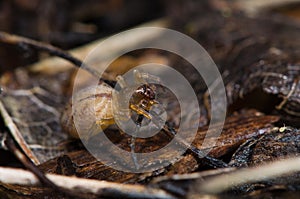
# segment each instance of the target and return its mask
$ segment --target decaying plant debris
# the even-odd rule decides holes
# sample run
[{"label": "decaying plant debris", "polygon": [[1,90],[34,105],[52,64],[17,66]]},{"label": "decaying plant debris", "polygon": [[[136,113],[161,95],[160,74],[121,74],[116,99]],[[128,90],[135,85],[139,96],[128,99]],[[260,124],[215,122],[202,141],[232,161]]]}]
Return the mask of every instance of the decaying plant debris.
[{"label": "decaying plant debris", "polygon": [[[61,128],[59,118],[71,94],[75,68],[63,67],[55,72],[43,72],[43,66],[37,67],[39,63],[30,68],[18,68],[11,72],[1,74],[0,85],[2,89],[0,97],[0,111],[4,124],[0,129],[1,139],[7,131],[28,158],[34,163],[30,166],[25,166],[33,171],[35,175],[23,170],[11,168],[0,168],[0,196],[7,198],[41,198],[45,197],[60,198],[74,197],[83,198],[105,197],[110,198],[197,198],[201,197],[216,198],[240,196],[254,197],[273,196],[279,190],[285,193],[287,197],[299,194],[300,178],[299,173],[300,133],[299,129],[300,113],[300,59],[299,54],[300,41],[298,37],[300,30],[299,23],[279,15],[270,13],[260,14],[255,18],[251,18],[226,4],[225,9],[216,3],[212,5],[206,1],[188,1],[183,4],[176,2],[169,10],[177,10],[169,15],[170,26],[194,37],[210,54],[222,72],[226,88],[228,103],[228,113],[222,133],[208,155],[226,163],[226,168],[213,168],[189,150],[184,155],[179,161],[165,168],[152,172],[139,174],[117,171],[96,160],[82,145],[80,141],[71,139]],[[108,83],[116,76],[114,69],[124,64],[143,63],[143,59],[150,58],[161,63],[170,63],[176,69],[186,76],[197,93],[202,111],[199,129],[192,146],[201,149],[209,121],[209,101],[206,97],[206,87],[199,76],[192,75],[193,71],[185,61],[171,54],[148,50],[125,55],[112,64],[112,71],[107,71]],[[144,152],[154,151],[171,140],[165,133],[160,133],[148,140],[136,139],[144,146],[136,149]],[[22,43],[22,38],[12,43],[35,47],[40,45],[40,49],[46,50],[55,55],[60,55],[79,66],[81,61],[55,48],[29,40],[24,40],[32,43]],[[119,147],[129,150],[130,137],[122,134],[117,128],[111,128],[105,132]],[[39,177],[40,171],[48,174]],[[142,161],[145,166],[149,162]],[[265,172],[261,175],[256,172]],[[284,161],[290,163],[285,165]]]}]

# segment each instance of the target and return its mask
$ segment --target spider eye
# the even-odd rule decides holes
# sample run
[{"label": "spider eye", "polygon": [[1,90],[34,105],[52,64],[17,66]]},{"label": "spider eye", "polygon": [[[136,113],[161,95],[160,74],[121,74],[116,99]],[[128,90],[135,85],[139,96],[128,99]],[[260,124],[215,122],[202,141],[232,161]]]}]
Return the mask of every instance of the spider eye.
[{"label": "spider eye", "polygon": [[142,86],[135,91],[136,95],[137,93],[139,97],[145,99],[154,100],[155,98],[155,93],[153,89],[147,85],[144,85]]}]

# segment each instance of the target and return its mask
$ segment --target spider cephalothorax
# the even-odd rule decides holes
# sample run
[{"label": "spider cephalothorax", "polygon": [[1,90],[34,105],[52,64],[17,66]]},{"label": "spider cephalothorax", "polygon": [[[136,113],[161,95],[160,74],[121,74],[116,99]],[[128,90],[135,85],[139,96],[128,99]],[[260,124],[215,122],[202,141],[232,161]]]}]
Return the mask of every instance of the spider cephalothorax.
[{"label": "spider cephalothorax", "polygon": [[155,93],[155,88],[156,87],[145,84],[136,89],[136,90],[133,94],[130,100],[130,107],[132,110],[132,105],[133,105],[148,112],[152,106],[153,105],[158,103],[155,99],[156,94]]}]

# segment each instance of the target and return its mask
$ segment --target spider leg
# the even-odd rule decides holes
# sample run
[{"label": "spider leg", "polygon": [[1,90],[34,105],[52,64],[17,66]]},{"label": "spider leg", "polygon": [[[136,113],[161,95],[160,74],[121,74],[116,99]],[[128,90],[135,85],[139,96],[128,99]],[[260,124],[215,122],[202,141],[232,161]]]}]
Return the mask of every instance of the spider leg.
[{"label": "spider leg", "polygon": [[145,84],[147,83],[145,79],[143,78],[141,73],[137,70],[134,70],[133,72],[134,78],[136,83]]},{"label": "spider leg", "polygon": [[132,159],[136,169],[139,169],[139,165],[137,159],[137,157],[135,153],[135,141],[137,134],[136,132],[138,131],[135,131],[135,135],[133,136],[131,136],[130,150]]},{"label": "spider leg", "polygon": [[144,115],[140,115],[139,113],[137,121],[135,121],[135,122],[137,126],[134,136],[131,136],[131,144],[130,142],[131,156],[133,161],[136,169],[140,169],[138,168],[140,167],[138,163],[136,154],[135,153],[135,141],[137,140],[135,140],[137,136],[137,132],[138,132],[141,126],[142,120],[144,119]]},{"label": "spider leg", "polygon": [[133,72],[135,80],[136,83],[145,84],[149,83],[148,82],[147,80],[151,80],[156,83],[160,83],[160,78],[156,76],[148,74],[149,73],[144,73],[137,70],[134,70]]},{"label": "spider leg", "polygon": [[124,79],[121,75],[118,75],[116,78],[116,79],[119,84],[121,88],[125,88],[129,86],[128,85]]}]

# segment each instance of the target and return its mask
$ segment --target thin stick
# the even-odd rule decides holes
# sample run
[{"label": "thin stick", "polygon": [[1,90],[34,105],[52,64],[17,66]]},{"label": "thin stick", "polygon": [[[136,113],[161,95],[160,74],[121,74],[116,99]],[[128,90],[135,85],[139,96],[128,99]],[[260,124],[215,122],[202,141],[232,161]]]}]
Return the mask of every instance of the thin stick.
[{"label": "thin stick", "polygon": [[[216,168],[223,168],[228,167],[228,164],[224,162],[223,161],[204,154],[201,150],[191,144],[188,143],[182,138],[178,135],[176,136],[177,133],[174,128],[172,128],[170,124],[167,122],[166,122],[162,130],[165,131],[167,135],[171,138],[172,138],[176,139],[181,146],[181,147],[185,148],[189,150],[199,158],[201,159],[203,163],[211,167]],[[160,125],[158,124],[164,122],[162,121],[158,121],[162,119],[159,116],[154,113],[152,113],[152,118],[154,118],[157,120],[151,120],[158,126]]]},{"label": "thin stick", "polygon": [[5,32],[0,31],[0,40],[1,42],[10,44],[15,45],[24,45],[24,44],[32,47],[38,50],[42,50],[48,52],[49,54],[57,56],[67,60],[74,64],[75,66],[80,67],[83,65],[82,61],[74,57],[70,54],[67,52],[66,52],[59,48],[52,46],[52,45],[37,41],[27,38],[15,35],[10,34]]},{"label": "thin stick", "polygon": [[[1,42],[13,45],[17,45],[21,46],[23,45],[27,45],[38,50],[45,51],[52,55],[57,56],[64,59],[69,61],[79,68],[83,67],[82,68],[90,73],[95,76],[98,77],[98,72],[92,68],[83,63],[81,60],[76,58],[69,53],[57,47],[53,46],[52,45],[37,41],[27,38],[15,35],[9,34],[5,32],[0,31],[0,42]],[[100,81],[103,81],[108,84],[114,87],[115,83],[115,82],[100,78]]]},{"label": "thin stick", "polygon": [[24,154],[15,144],[14,140],[6,133],[4,134],[8,135],[5,137],[4,143],[6,148],[13,153],[18,160],[29,170],[36,176],[41,183],[53,189],[58,191],[64,195],[69,196],[73,196],[71,197],[78,196],[73,194],[73,193],[58,186],[47,177],[45,175],[37,166],[36,167],[32,161],[26,156]]},{"label": "thin stick", "polygon": [[257,167],[241,169],[228,174],[225,174],[214,177],[204,183],[199,182],[195,188],[196,192],[203,193],[211,193],[215,194],[223,192],[227,190],[236,186],[248,183],[258,182],[259,181],[266,180],[284,175],[289,174],[300,171],[300,157],[292,158],[281,160]]},{"label": "thin stick", "polygon": [[42,172],[29,160],[27,156],[24,155],[21,151],[15,144],[13,139],[8,135],[7,135],[5,140],[4,141],[5,146],[9,151],[13,153],[18,160],[29,170],[33,172],[41,182],[48,185],[53,188],[56,187],[50,180],[46,178]]},{"label": "thin stick", "polygon": [[[229,165],[221,160],[215,158],[208,155],[205,155],[201,150],[194,146],[190,144],[186,143],[187,142],[183,139],[179,137],[174,137],[179,143],[183,147],[189,150],[199,158],[202,160],[202,163],[213,168],[225,168]],[[176,136],[176,131],[168,125],[168,123],[164,126],[163,130],[168,134],[166,135]]]},{"label": "thin stick", "polygon": [[[118,39],[106,40],[110,37],[105,38],[101,38],[92,42],[69,51],[72,55],[82,60],[86,58],[90,52],[94,50],[97,46],[103,42],[108,42],[105,47],[106,49],[100,55],[90,57],[89,65],[96,66],[99,68],[104,69],[107,63],[107,60],[111,57],[119,57],[118,52],[122,51],[125,49],[132,49],[138,44],[142,42],[149,41],[156,36],[151,33],[145,32],[142,34],[128,34],[124,33],[123,37]],[[50,74],[54,74],[68,70],[73,66],[63,60],[59,59],[55,57],[51,57],[42,60],[29,66],[30,71],[39,72]],[[132,28],[153,27],[168,27],[168,22],[165,18],[152,21],[148,22]]]},{"label": "thin stick", "polygon": [[[102,181],[91,179],[87,179],[51,174],[46,174],[46,178],[47,177],[58,186],[70,191],[74,191],[74,195],[80,191],[82,194],[87,193],[94,194],[98,196],[104,196],[108,197],[121,198],[125,196],[128,198],[146,198],[169,199],[175,199],[175,197],[169,194],[165,191],[160,189],[148,187],[141,185],[135,185],[115,183],[113,182]],[[38,179],[31,173],[27,171],[20,169],[14,169],[10,168],[0,167],[0,182],[11,184],[27,185],[30,186],[38,185],[39,183]]]}]

